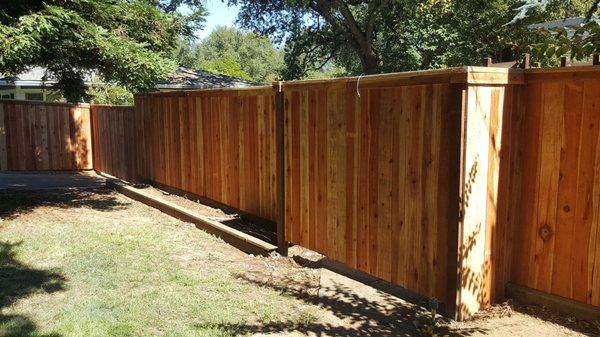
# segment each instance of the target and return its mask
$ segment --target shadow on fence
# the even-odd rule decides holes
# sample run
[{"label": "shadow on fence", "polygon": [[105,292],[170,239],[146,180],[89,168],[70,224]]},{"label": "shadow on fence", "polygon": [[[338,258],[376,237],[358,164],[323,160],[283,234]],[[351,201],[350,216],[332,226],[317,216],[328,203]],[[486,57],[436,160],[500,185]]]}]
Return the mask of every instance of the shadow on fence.
[{"label": "shadow on fence", "polygon": [[64,290],[66,279],[60,273],[47,270],[34,269],[24,264],[17,259],[15,249],[20,243],[0,242],[0,335],[5,337],[20,336],[30,336],[53,337],[60,336],[57,334],[40,334],[36,325],[30,318],[24,315],[12,314],[7,314],[3,313],[4,308],[10,307],[19,300],[36,293],[50,293]]}]

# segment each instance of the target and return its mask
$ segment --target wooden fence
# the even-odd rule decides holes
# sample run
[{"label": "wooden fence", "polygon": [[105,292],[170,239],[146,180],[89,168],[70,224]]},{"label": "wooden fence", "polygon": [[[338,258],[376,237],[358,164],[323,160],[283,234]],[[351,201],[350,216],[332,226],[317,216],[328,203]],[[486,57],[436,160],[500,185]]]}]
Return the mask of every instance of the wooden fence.
[{"label": "wooden fence", "polygon": [[428,83],[413,85],[363,79],[358,91],[356,81],[292,82],[284,84],[285,105],[286,239],[319,252],[345,264],[401,285],[420,294],[446,300],[448,285],[448,269],[449,229],[456,224],[457,213],[448,206],[452,203],[457,204],[458,183],[456,165],[459,159],[460,103],[452,96],[458,93],[447,77],[444,82],[434,78]]},{"label": "wooden fence", "polygon": [[92,169],[91,133],[89,105],[85,104],[75,105],[28,101],[0,100],[0,171],[8,170],[17,171],[64,170]]},{"label": "wooden fence", "polygon": [[[278,223],[283,240],[304,246],[425,296],[437,298],[460,319],[505,297],[505,286],[511,283],[600,307],[600,75],[600,67],[528,70],[467,67],[452,69],[327,80],[283,82],[273,87],[159,93],[136,97],[135,107],[91,106],[94,169],[131,181],[147,181],[194,195]],[[36,139],[40,122],[24,131],[14,114],[7,116],[6,106],[20,106],[20,114],[42,120],[27,103],[10,103],[0,110],[5,126],[0,145],[11,151],[2,169],[55,167],[37,165],[14,155],[13,139]],[[83,149],[90,137],[71,136],[89,130],[90,123],[73,111],[72,123],[52,125]],[[33,140],[24,152],[51,157],[34,149]]]},{"label": "wooden fence", "polygon": [[270,86],[248,90],[213,90],[159,94],[137,97],[135,107],[135,137],[144,141],[137,141],[138,163],[138,174],[140,178],[177,188],[263,218],[275,221],[276,215],[275,109],[273,92]]},{"label": "wooden fence", "polygon": [[134,113],[134,109],[130,106],[120,106],[92,105],[90,110],[92,123],[94,170],[104,172],[128,181],[134,181],[137,176],[136,158],[138,158],[135,146],[137,140],[134,133],[137,124],[133,121]]},{"label": "wooden fence", "polygon": [[524,109],[520,134],[515,135],[514,143],[520,148],[518,164],[513,171],[515,182],[512,186],[515,213],[510,242],[506,245],[513,253],[507,280],[516,284],[600,307],[600,67],[577,68],[561,68],[550,70],[531,70],[526,73],[525,99],[522,105]]}]

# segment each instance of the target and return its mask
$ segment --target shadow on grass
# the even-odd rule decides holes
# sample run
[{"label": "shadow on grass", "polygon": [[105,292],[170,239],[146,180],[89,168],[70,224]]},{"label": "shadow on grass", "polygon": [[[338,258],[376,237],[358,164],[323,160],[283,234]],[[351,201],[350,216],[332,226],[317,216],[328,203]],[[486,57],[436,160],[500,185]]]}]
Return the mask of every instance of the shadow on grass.
[{"label": "shadow on grass", "polygon": [[[251,334],[296,332],[320,336],[410,336],[429,335],[422,332],[426,326],[431,325],[431,314],[420,307],[404,301],[383,292],[377,293],[377,299],[360,296],[357,291],[343,284],[334,282],[329,287],[321,287],[315,291],[315,285],[285,277],[269,278],[267,282],[262,275],[247,274],[237,274],[237,278],[256,285],[269,287],[286,295],[290,295],[312,305],[317,306],[330,312],[345,323],[339,324],[324,322],[317,322],[313,319],[307,319],[303,322],[287,321],[261,322],[245,324],[235,324],[227,323],[200,325],[196,327],[203,329],[210,328],[222,330],[233,336]],[[476,333],[486,333],[485,329],[449,329],[444,325],[435,326],[434,332],[439,336],[470,336]]]},{"label": "shadow on grass", "polygon": [[31,268],[18,260],[16,256],[15,248],[22,243],[18,243],[0,242],[0,336],[10,337],[15,336],[38,336],[51,337],[60,336],[57,334],[40,334],[35,324],[30,318],[23,315],[11,315],[2,313],[3,309],[10,306],[20,299],[25,298],[36,293],[51,293],[63,290],[66,279],[60,274],[55,272]]},{"label": "shadow on grass", "polygon": [[0,190],[0,218],[7,220],[14,219],[21,215],[27,214],[39,207],[80,208],[91,208],[95,210],[108,211],[125,208],[128,204],[121,201],[116,197],[113,191],[105,188],[99,188],[95,189],[77,189],[45,190]]}]

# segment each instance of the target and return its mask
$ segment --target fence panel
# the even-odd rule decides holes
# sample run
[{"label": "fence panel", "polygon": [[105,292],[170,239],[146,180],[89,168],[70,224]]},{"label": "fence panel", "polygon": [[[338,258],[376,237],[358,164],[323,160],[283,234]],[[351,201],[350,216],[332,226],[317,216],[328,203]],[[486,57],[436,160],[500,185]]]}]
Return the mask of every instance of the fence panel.
[{"label": "fence panel", "polygon": [[600,219],[600,80],[598,68],[582,68],[529,71],[526,75],[527,86],[524,106],[526,110],[522,122],[520,140],[520,163],[516,170],[522,184],[514,189],[514,199],[518,201],[518,213],[513,222],[513,253],[511,281],[517,284],[581,302],[600,306]]},{"label": "fence panel", "polygon": [[138,174],[142,178],[201,196],[217,202],[263,218],[275,221],[277,208],[276,193],[275,95],[271,87],[259,87],[248,90],[206,90],[202,91],[155,94],[137,97],[135,117],[138,161]]},{"label": "fence panel", "polygon": [[286,240],[319,252],[331,258],[429,297],[435,297],[445,302],[448,298],[448,280],[456,277],[449,267],[456,255],[449,246],[456,241],[458,194],[458,172],[460,136],[460,87],[449,83],[448,76],[421,84],[391,83],[382,80],[362,83],[357,92],[357,82],[329,81],[321,84],[313,82],[284,83],[286,130],[285,134],[286,196]]},{"label": "fence panel", "polygon": [[36,171],[92,169],[92,162],[91,131],[89,105],[85,104],[74,105],[58,103],[6,100],[0,100],[0,171]]},{"label": "fence panel", "polygon": [[134,120],[134,108],[131,106],[119,106],[91,105],[91,116],[93,128],[94,162],[94,170],[104,172],[128,181],[135,181],[137,176],[135,163],[138,155],[135,151],[135,134],[136,124]]}]

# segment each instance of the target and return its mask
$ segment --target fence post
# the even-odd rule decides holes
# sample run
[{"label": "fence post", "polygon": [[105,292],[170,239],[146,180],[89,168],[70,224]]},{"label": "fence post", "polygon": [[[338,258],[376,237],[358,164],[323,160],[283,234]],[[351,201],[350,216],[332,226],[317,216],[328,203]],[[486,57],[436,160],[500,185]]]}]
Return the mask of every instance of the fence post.
[{"label": "fence post", "polygon": [[566,56],[562,56],[560,59],[560,67],[566,67],[568,63],[568,61]]},{"label": "fence post", "polygon": [[288,244],[285,237],[285,167],[284,163],[285,157],[285,132],[284,101],[283,82],[279,81],[272,84],[275,92],[275,105],[276,111],[275,115],[276,137],[276,166],[277,176],[276,185],[277,195],[277,241],[278,251],[281,255],[286,256],[288,255]]},{"label": "fence post", "polygon": [[523,56],[522,67],[523,69],[527,69],[531,68],[530,62],[531,62],[530,54],[529,53],[525,53]]}]

